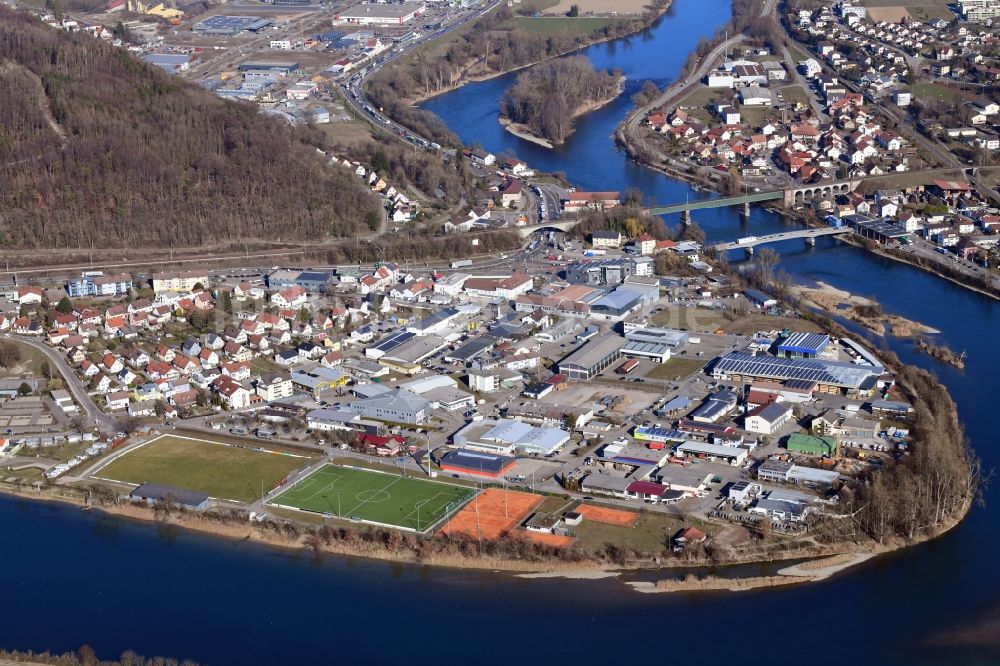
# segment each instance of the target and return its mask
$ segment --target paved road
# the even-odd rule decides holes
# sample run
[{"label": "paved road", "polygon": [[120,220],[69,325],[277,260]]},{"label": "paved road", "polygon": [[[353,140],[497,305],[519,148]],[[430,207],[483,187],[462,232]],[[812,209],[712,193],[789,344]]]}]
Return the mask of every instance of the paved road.
[{"label": "paved road", "polygon": [[43,353],[63,377],[67,388],[81,408],[86,418],[86,422],[97,426],[102,432],[113,433],[119,431],[119,425],[116,419],[112,416],[104,414],[89,395],[85,386],[63,356],[52,348],[39,341],[22,336],[7,335],[7,337],[29,346]]},{"label": "paved road", "polygon": [[504,2],[504,0],[494,0],[485,7],[443,27],[435,32],[427,33],[401,47],[398,51],[394,49],[387,55],[383,55],[362,70],[360,75],[343,75],[337,80],[344,92],[344,97],[360,116],[377,128],[387,130],[394,135],[427,148],[432,148],[432,142],[411,129],[394,121],[377,109],[373,102],[366,97],[364,87],[366,82],[383,68],[399,58],[412,52],[427,42],[438,39],[491,11]]}]

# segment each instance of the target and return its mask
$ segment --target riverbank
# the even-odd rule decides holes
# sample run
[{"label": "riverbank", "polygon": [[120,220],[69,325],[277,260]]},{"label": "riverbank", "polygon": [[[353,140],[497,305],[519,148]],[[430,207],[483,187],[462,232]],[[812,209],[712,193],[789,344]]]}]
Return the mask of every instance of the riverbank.
[{"label": "riverbank", "polygon": [[431,99],[454,91],[467,84],[487,81],[532,67],[541,63],[574,54],[593,46],[630,38],[650,28],[663,17],[673,4],[673,0],[667,0],[662,7],[656,7],[655,12],[648,20],[636,19],[637,26],[634,30],[618,35],[610,36],[602,35],[558,53],[523,64],[498,71],[491,71],[484,73],[474,71],[482,65],[482,60],[477,59],[463,67],[458,77],[433,92],[407,96],[400,102],[412,106],[416,106]]},{"label": "riverbank", "polygon": [[[498,119],[501,126],[507,131],[513,135],[536,144],[545,148],[552,149],[556,145],[562,145],[566,140],[554,142],[546,138],[535,135],[527,126],[512,121],[501,114]],[[578,106],[570,115],[570,122],[583,115],[598,110],[618,98],[624,92],[625,76],[620,76],[613,94],[604,99],[592,100]],[[575,125],[566,135],[567,140],[575,132]]]},{"label": "riverbank", "polygon": [[789,287],[790,291],[806,305],[823,311],[831,315],[843,317],[860,324],[880,336],[888,334],[898,337],[911,337],[927,334],[939,334],[939,330],[897,315],[884,313],[875,301],[840,290],[821,281],[814,287],[795,285]]}]

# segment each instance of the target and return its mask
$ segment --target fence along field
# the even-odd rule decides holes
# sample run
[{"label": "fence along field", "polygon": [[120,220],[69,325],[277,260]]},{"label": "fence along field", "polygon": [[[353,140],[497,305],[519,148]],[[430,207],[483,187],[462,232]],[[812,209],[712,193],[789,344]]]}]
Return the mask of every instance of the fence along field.
[{"label": "fence along field", "polygon": [[318,469],[272,499],[269,503],[275,506],[316,513],[401,529],[426,532],[444,519],[451,516],[476,495],[477,489],[439,482],[344,466],[327,465]]},{"label": "fence along field", "polygon": [[262,485],[265,493],[278,486],[293,472],[315,461],[316,457],[282,450],[278,447],[260,447],[239,446],[212,439],[172,435],[161,435],[117,457],[95,473],[95,478],[137,485],[147,481],[183,489],[207,493],[211,498],[247,502],[259,499]]}]

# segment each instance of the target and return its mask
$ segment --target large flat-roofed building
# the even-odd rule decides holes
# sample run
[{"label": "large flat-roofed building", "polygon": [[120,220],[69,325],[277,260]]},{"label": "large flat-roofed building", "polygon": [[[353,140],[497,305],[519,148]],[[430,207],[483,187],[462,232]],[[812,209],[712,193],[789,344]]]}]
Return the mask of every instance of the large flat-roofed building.
[{"label": "large flat-roofed building", "polygon": [[256,32],[271,25],[273,21],[257,16],[216,15],[205,19],[193,25],[191,31],[204,35],[225,36],[233,36],[244,31]]},{"label": "large flat-roofed building", "polygon": [[632,340],[627,340],[621,351],[623,356],[632,357],[649,358],[659,363],[665,363],[670,359],[671,353],[671,348],[666,344],[647,342]]},{"label": "large flat-roofed building", "polygon": [[533,285],[533,280],[529,275],[516,273],[508,276],[486,276],[468,277],[464,282],[462,287],[467,295],[474,297],[513,299],[529,291]]},{"label": "large flat-roofed building", "polygon": [[777,351],[781,354],[790,357],[796,357],[813,358],[817,356],[828,346],[830,339],[828,335],[819,333],[792,332],[778,344]]},{"label": "large flat-roofed building", "polygon": [[367,3],[361,4],[336,14],[334,18],[349,24],[366,25],[402,25],[414,19],[424,11],[425,5],[420,3],[405,2],[401,4],[389,4]]},{"label": "large flat-roofed building", "polygon": [[625,323],[625,338],[628,340],[663,344],[673,349],[680,349],[688,342],[689,336],[687,332],[679,330],[642,326],[638,327]]},{"label": "large flat-roofed building", "polygon": [[187,71],[194,58],[190,55],[186,54],[170,54],[150,53],[143,56],[143,60],[150,64],[158,67],[170,73],[175,73]]},{"label": "large flat-roofed building", "polygon": [[555,453],[569,441],[571,435],[561,428],[539,427],[513,419],[486,419],[482,421],[474,421],[455,434],[454,441],[455,445],[465,449],[507,456],[517,453],[529,455],[547,455]]},{"label": "large flat-roofed building", "polygon": [[740,447],[728,446],[708,443],[688,441],[678,446],[676,450],[679,455],[723,462],[735,466],[742,464],[749,455],[747,449]]},{"label": "large flat-roofed building", "polygon": [[440,460],[440,465],[443,470],[493,478],[501,476],[513,467],[516,462],[515,458],[498,455],[466,450],[448,451]]},{"label": "large flat-roofed building", "polygon": [[650,291],[641,288],[626,286],[621,286],[598,299],[590,304],[591,317],[602,317],[607,320],[616,320],[627,316],[642,307],[644,303],[650,303],[659,298],[658,289]]},{"label": "large flat-roofed building", "polygon": [[237,66],[240,72],[246,72],[250,71],[261,72],[268,71],[287,74],[295,71],[299,69],[299,63],[294,61],[248,61]]},{"label": "large flat-roofed building", "polygon": [[565,375],[569,380],[589,380],[619,360],[622,356],[621,350],[625,343],[624,339],[616,335],[610,334],[592,339],[585,343],[567,356],[558,363],[558,372]]},{"label": "large flat-roofed building", "polygon": [[712,369],[714,378],[719,380],[748,383],[762,379],[780,381],[798,379],[816,382],[816,390],[823,393],[868,395],[875,387],[882,369],[850,363],[800,358],[784,358],[733,351],[717,360]]},{"label": "large flat-roofed building", "polygon": [[688,496],[694,496],[705,490],[714,473],[698,468],[701,466],[684,467],[676,465],[667,465],[660,468],[654,475],[658,482],[664,485],[669,489],[679,491]]},{"label": "large flat-roofed building", "polygon": [[862,215],[848,215],[843,218],[854,231],[862,237],[876,241],[881,244],[887,244],[894,243],[910,235],[903,227],[893,223],[875,219]]},{"label": "large flat-roofed building", "polygon": [[351,403],[350,409],[361,416],[382,421],[407,424],[422,424],[426,422],[431,412],[431,403],[424,398],[406,390],[398,389]]}]

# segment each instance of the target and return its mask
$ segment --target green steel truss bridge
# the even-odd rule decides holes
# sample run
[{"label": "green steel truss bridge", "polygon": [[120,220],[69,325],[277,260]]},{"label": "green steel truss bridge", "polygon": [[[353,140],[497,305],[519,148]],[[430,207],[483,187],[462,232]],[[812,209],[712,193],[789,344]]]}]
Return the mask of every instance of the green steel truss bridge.
[{"label": "green steel truss bridge", "polygon": [[660,207],[650,208],[646,211],[652,215],[659,215],[688,212],[695,210],[741,205],[767,201],[784,199],[786,193],[782,190],[777,191],[759,192],[744,195],[692,201]]}]

